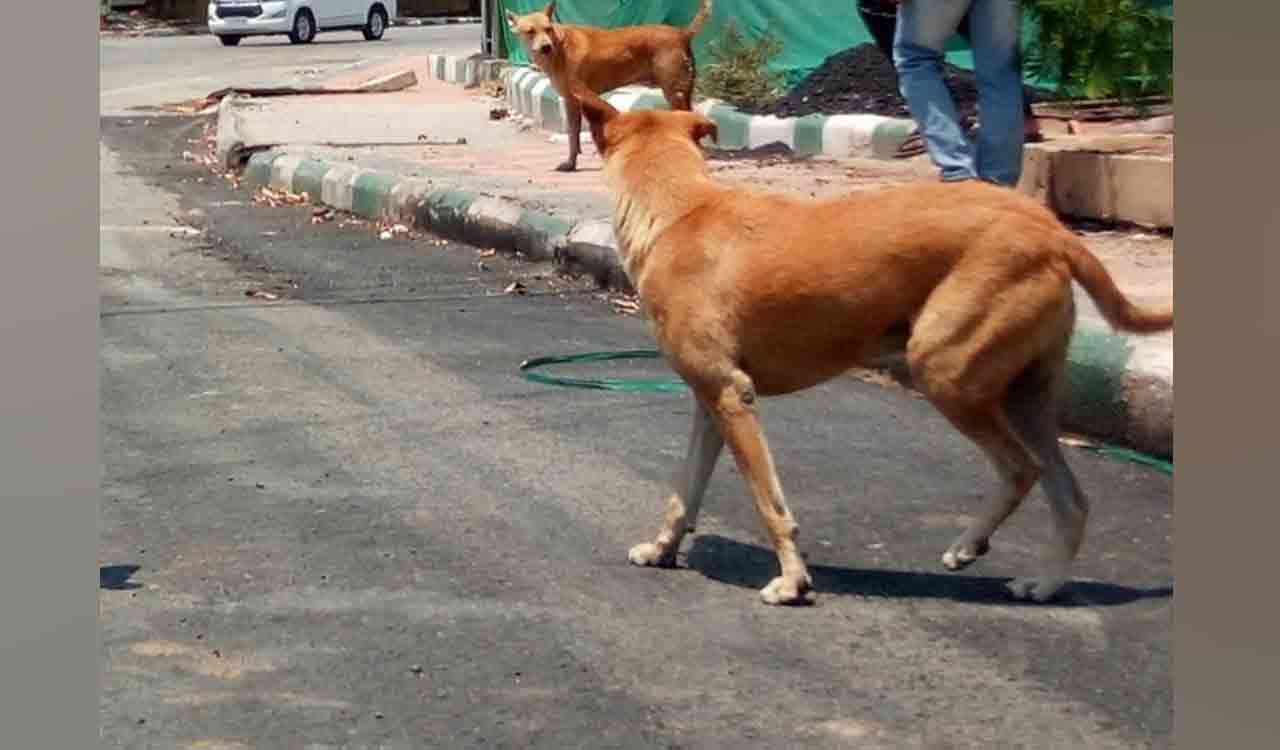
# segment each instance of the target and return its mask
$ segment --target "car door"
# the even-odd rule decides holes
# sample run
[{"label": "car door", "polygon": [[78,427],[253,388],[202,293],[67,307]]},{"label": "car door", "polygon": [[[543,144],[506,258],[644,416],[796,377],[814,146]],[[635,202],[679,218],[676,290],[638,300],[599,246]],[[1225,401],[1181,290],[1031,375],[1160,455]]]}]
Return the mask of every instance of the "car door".
[{"label": "car door", "polygon": [[310,0],[308,4],[320,28],[331,28],[349,23],[350,8],[353,4],[353,0]]}]

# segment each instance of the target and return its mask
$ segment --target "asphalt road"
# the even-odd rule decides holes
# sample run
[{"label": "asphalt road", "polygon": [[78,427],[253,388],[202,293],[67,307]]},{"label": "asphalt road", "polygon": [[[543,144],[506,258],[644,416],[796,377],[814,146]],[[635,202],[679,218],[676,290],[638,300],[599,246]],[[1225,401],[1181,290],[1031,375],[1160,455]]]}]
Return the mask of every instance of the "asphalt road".
[{"label": "asphalt road", "polygon": [[132,107],[189,100],[228,86],[311,84],[365,65],[374,65],[399,56],[431,52],[466,55],[480,51],[481,33],[479,24],[456,24],[426,27],[395,27],[388,29],[382,41],[366,42],[359,32],[335,32],[318,35],[310,45],[291,45],[286,36],[247,38],[237,47],[225,48],[211,35],[146,38],[103,37],[100,41],[100,108],[104,115],[128,115]]},{"label": "asphalt road", "polygon": [[[1030,569],[1050,519],[1038,493],[993,541],[992,554],[962,574],[944,572],[938,559],[993,481],[984,459],[923,402],[902,391],[847,379],[763,405],[764,419],[820,594],[815,608],[777,609],[761,605],[755,591],[773,575],[773,562],[740,476],[726,460],[714,474],[700,526],[676,572],[631,568],[625,551],[655,531],[670,474],[683,453],[690,407],[684,396],[615,394],[548,387],[519,379],[520,361],[541,354],[651,346],[642,320],[618,314],[587,287],[554,280],[546,268],[426,239],[381,241],[366,227],[312,224],[308,208],[268,209],[180,158],[200,123],[178,117],[102,119],[101,390],[104,466],[101,535],[102,740],[116,748],[784,748],[1172,748],[1172,482],[1147,468],[1073,451],[1069,457],[1096,506],[1076,582],[1057,605],[1015,604],[1004,598],[1003,582]],[[284,295],[278,303],[245,296],[261,288]],[[529,296],[501,293],[515,279],[529,287]]]}]

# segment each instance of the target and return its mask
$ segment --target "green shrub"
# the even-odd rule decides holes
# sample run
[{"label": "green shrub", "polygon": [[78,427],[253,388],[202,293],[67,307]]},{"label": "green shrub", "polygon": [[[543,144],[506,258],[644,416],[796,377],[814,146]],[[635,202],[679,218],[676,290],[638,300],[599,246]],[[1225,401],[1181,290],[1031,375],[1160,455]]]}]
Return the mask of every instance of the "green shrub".
[{"label": "green shrub", "polygon": [[708,48],[708,62],[701,66],[698,73],[697,92],[705,97],[715,98],[738,107],[762,107],[774,101],[784,93],[782,74],[769,69],[767,64],[783,50],[783,43],[768,33],[753,41],[747,40],[730,20]]},{"label": "green shrub", "polygon": [[1147,96],[1171,96],[1173,87],[1172,18],[1153,8],[1149,0],[1025,0],[1024,5],[1036,31],[1025,52],[1026,69],[1032,75],[1058,81],[1058,94],[1066,98],[1118,99],[1128,101]]}]

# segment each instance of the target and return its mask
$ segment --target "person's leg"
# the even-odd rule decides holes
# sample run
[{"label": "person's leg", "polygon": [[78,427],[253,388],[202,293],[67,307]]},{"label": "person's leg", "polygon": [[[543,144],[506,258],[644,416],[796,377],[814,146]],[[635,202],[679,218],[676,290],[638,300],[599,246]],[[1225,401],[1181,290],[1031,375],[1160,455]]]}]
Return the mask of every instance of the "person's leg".
[{"label": "person's leg", "polygon": [[[1031,107],[1031,101],[1029,97],[1023,96],[1024,132],[1028,140],[1039,139],[1039,128]],[[969,45],[971,49],[973,45],[972,36],[970,31],[972,11],[966,13],[959,26],[958,33]],[[1021,48],[1019,46],[1017,68],[1022,71]]]},{"label": "person's leg", "polygon": [[943,49],[947,39],[955,33],[972,0],[914,0],[899,5],[893,60],[898,71],[900,90],[924,138],[930,157],[940,170],[944,181],[968,179],[978,176],[976,164],[953,100],[942,76]]},{"label": "person's leg", "polygon": [[1019,0],[972,0],[971,29],[981,126],[977,133],[975,165],[979,178],[1009,186],[1016,185],[1021,174],[1024,140],[1023,82],[1020,67],[1020,48],[1021,10]]}]

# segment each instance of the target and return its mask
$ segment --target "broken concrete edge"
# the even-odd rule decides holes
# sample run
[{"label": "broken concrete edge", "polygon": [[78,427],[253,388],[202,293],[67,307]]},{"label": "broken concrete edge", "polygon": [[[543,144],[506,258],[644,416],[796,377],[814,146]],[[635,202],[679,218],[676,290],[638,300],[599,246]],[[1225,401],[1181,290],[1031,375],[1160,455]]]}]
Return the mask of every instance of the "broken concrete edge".
[{"label": "broken concrete edge", "polygon": [[234,170],[240,167],[244,159],[243,152],[245,144],[242,135],[239,119],[234,110],[235,93],[231,92],[220,98],[217,107],[215,155],[220,166],[224,169]]},{"label": "broken concrete edge", "polygon": [[417,77],[413,70],[402,70],[374,78],[359,85],[358,87],[361,91],[384,93],[401,91],[416,85],[418,81]]},{"label": "broken concrete edge", "polygon": [[[385,218],[412,222],[416,227],[469,244],[522,254],[534,260],[551,261],[562,274],[592,277],[600,286],[630,293],[635,291],[620,263],[612,223],[598,219],[576,221],[535,210],[514,199],[481,195],[419,178],[410,178],[273,151],[255,153],[248,158],[242,182],[251,188],[263,186],[309,196],[309,201],[373,220]],[[1172,352],[1143,338],[1118,334],[1100,325],[1082,321],[1074,335],[1069,356],[1062,427],[1106,442],[1126,446],[1163,459],[1171,458],[1173,449],[1173,379]]]},{"label": "broken concrete edge", "polygon": [[[794,118],[746,114],[718,100],[709,99],[696,104],[695,109],[716,123],[719,131],[716,146],[725,149],[749,149],[780,142],[800,155],[846,158],[850,157],[892,159],[917,129],[913,120],[866,114],[844,115],[816,115]],[[547,76],[530,67],[508,67],[503,73],[509,110],[531,119],[542,129],[558,133],[566,132],[567,116],[562,98],[553,88]],[[670,108],[660,90],[639,86],[627,86],[606,93],[604,98],[620,111]]]}]

